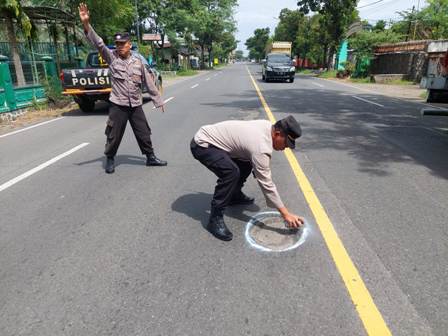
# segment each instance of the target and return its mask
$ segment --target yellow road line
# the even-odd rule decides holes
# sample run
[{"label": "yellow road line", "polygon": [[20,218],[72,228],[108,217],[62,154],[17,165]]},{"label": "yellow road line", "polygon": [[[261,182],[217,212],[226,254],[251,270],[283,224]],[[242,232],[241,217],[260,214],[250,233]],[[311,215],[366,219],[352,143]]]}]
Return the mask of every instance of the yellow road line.
[{"label": "yellow road line", "polygon": [[[290,149],[286,149],[285,154],[294,173],[298,183],[313,214],[332,257],[349,293],[366,331],[368,335],[383,336],[392,335],[382,316],[375,304],[359,273],[346,250],[327,214],[293,153]],[[275,124],[275,117],[266,102],[258,86],[248,68],[247,69],[250,77],[270,121]]]}]

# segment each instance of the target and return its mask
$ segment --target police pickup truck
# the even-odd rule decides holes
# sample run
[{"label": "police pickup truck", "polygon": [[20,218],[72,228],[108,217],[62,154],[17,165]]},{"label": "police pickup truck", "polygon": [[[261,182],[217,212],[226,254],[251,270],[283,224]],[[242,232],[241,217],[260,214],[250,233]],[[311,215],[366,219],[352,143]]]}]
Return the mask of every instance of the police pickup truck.
[{"label": "police pickup truck", "polygon": [[[63,89],[63,94],[72,96],[83,112],[90,112],[94,110],[95,102],[99,100],[108,101],[111,90],[111,83],[108,65],[97,51],[88,53],[86,64],[86,68],[80,69],[66,69],[61,72],[60,77]],[[162,76],[154,67],[150,66],[144,57],[135,50],[130,51],[140,58],[147,69],[154,79],[156,86],[161,93],[162,91]],[[143,85],[143,92],[147,92],[147,87]]]}]

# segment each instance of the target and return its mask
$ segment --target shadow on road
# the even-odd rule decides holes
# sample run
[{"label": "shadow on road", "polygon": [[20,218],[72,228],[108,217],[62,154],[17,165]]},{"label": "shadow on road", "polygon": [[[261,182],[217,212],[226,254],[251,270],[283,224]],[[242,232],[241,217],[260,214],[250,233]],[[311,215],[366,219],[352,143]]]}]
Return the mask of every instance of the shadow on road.
[{"label": "shadow on road", "polygon": [[[210,203],[212,199],[212,194],[199,192],[195,193],[187,194],[181,196],[171,204],[172,210],[186,215],[196,221],[200,222],[204,230],[207,225],[210,213]],[[225,216],[239,220],[245,223],[247,223],[252,217],[243,213],[247,210],[254,212],[257,212],[261,209],[255,204],[248,206],[234,206],[226,208]]]},{"label": "shadow on road", "polygon": [[[381,176],[387,176],[391,174],[389,167],[391,163],[416,163],[426,166],[435,175],[448,179],[448,161],[445,156],[448,145],[448,137],[437,130],[448,126],[446,117],[422,118],[419,113],[420,107],[414,104],[401,101],[388,97],[360,92],[350,92],[337,90],[319,89],[300,86],[297,82],[293,84],[286,83],[279,85],[263,84],[262,93],[273,113],[293,114],[302,125],[303,133],[296,150],[300,152],[337,150],[346,153],[357,160],[359,172]],[[261,103],[251,89],[238,94],[226,95],[224,101],[203,104],[222,108],[244,111],[262,109]],[[358,97],[384,105],[384,109],[352,98],[354,94]]]},{"label": "shadow on road", "polygon": [[[121,165],[145,165],[146,163],[146,157],[141,156],[123,155],[119,155],[115,156],[115,167],[119,167]],[[91,160],[76,163],[76,165],[81,166],[90,164],[95,163],[97,162],[102,164],[102,168],[105,169],[106,157],[102,156]]]}]

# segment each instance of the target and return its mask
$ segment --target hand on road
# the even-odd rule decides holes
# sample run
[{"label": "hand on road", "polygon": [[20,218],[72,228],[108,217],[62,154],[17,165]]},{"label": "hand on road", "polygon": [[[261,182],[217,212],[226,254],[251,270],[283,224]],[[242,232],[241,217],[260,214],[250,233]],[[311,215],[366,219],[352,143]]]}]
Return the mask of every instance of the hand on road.
[{"label": "hand on road", "polygon": [[287,227],[290,228],[296,228],[294,229],[300,228],[303,224],[304,226],[304,220],[302,217],[292,214],[285,214],[287,215],[283,216],[284,219],[287,224]]},{"label": "hand on road", "polygon": [[87,5],[84,3],[80,3],[79,8],[78,6],[80,19],[83,24],[89,22],[89,11]]}]

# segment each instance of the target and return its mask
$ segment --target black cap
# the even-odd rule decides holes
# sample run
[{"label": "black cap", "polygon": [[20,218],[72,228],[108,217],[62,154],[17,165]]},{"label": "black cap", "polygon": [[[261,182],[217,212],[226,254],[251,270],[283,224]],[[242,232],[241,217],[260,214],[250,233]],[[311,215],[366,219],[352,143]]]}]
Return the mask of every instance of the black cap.
[{"label": "black cap", "polygon": [[288,147],[294,149],[295,147],[295,140],[300,137],[302,133],[301,128],[299,124],[296,119],[292,116],[288,116],[288,117],[282,119],[278,121],[277,122],[275,126],[279,128],[285,133],[286,137],[286,142]]},{"label": "black cap", "polygon": [[116,33],[114,36],[114,41],[117,42],[125,42],[130,41],[130,36],[128,32],[123,32],[121,33]]}]

